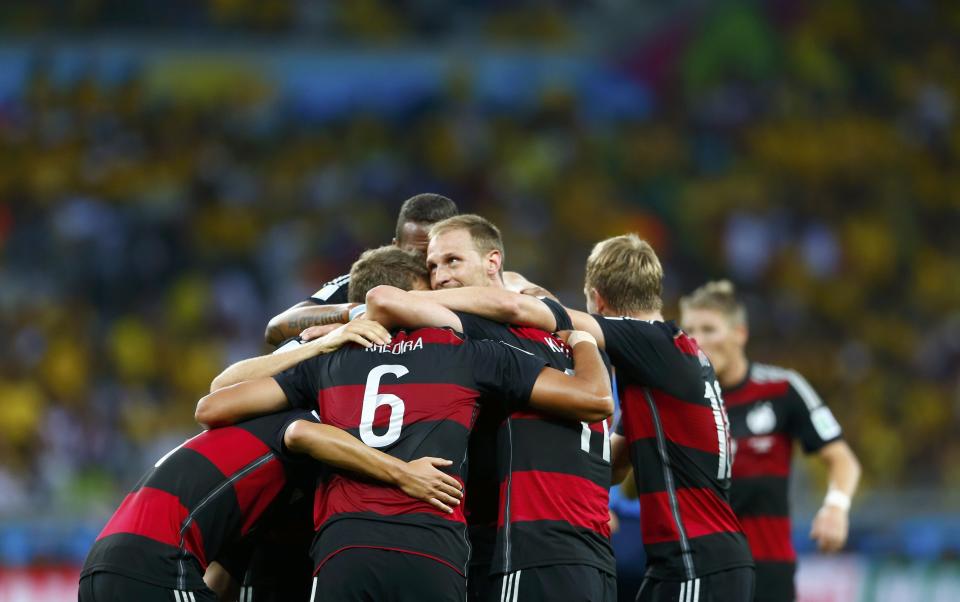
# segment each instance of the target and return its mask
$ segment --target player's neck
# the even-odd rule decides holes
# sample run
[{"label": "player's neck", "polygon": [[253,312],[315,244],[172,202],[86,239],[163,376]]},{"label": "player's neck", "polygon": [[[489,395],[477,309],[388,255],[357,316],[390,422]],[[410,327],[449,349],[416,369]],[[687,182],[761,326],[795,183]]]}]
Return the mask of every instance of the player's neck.
[{"label": "player's neck", "polygon": [[749,367],[749,362],[744,354],[739,354],[732,359],[722,372],[718,372],[717,377],[722,388],[728,388],[733,387],[741,383],[746,378]]},{"label": "player's neck", "polygon": [[506,288],[500,271],[488,278],[488,286],[502,289]]}]

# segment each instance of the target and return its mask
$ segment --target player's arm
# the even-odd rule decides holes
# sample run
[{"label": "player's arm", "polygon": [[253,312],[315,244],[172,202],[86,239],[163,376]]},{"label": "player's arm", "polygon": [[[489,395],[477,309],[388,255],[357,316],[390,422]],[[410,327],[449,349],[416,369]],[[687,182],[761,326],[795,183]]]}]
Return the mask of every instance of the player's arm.
[{"label": "player's arm", "polygon": [[320,424],[306,420],[295,420],[284,432],[284,444],[291,452],[305,454],[329,465],[354,472],[398,487],[411,497],[427,502],[445,512],[453,512],[452,507],[458,505],[462,496],[459,482],[451,476],[440,471],[438,467],[449,466],[453,462],[441,458],[425,457],[408,463],[370,447],[343,430],[330,425]]},{"label": "player's arm", "polygon": [[503,271],[503,278],[504,286],[507,290],[537,297],[545,296],[559,302],[559,299],[548,290],[538,285],[531,282],[522,275],[516,272],[508,271]]},{"label": "player's arm", "polygon": [[242,360],[231,365],[212,380],[210,392],[248,380],[272,376],[290,368],[304,360],[314,356],[332,352],[348,342],[353,342],[366,347],[388,344],[391,338],[389,332],[376,322],[359,319],[340,327],[320,338],[311,341],[291,350]]},{"label": "player's arm", "polygon": [[415,295],[413,291],[404,291],[393,286],[381,285],[370,290],[366,296],[366,317],[390,328],[448,327],[462,333],[463,328],[460,318],[452,311],[439,302],[434,297]]},{"label": "player's arm", "polygon": [[334,324],[342,324],[348,322],[349,310],[356,304],[319,305],[309,301],[303,301],[275,316],[269,321],[265,333],[265,341],[269,344],[275,346],[288,339],[296,336],[309,327]]},{"label": "player's arm", "polygon": [[205,584],[216,593],[218,600],[237,600],[240,593],[240,583],[217,561],[212,561],[208,566],[203,577]]},{"label": "player's arm", "polygon": [[588,333],[574,330],[569,336],[567,341],[573,350],[574,374],[567,374],[551,368],[544,369],[537,378],[530,396],[530,406],[538,410],[558,416],[579,421],[595,422],[605,419],[613,413],[614,405],[609,375],[599,353],[596,343]]},{"label": "player's arm", "polygon": [[273,378],[266,377],[246,381],[216,390],[199,400],[195,412],[195,420],[205,428],[213,428],[230,425],[251,418],[291,408],[284,392]]},{"label": "player's arm", "polygon": [[631,467],[631,462],[629,456],[628,442],[625,436],[616,433],[612,433],[610,438],[611,452],[611,484],[616,485],[621,483],[630,475]]},{"label": "player's arm", "polygon": [[438,303],[451,310],[474,314],[497,322],[534,327],[551,333],[557,329],[557,322],[553,313],[547,305],[535,297],[493,287],[463,287],[452,289],[445,289],[433,291],[410,291],[411,295]]},{"label": "player's arm", "polygon": [[841,439],[827,444],[817,451],[817,455],[826,465],[828,473],[828,491],[822,506],[815,516],[810,535],[816,541],[820,550],[826,552],[835,552],[840,550],[846,542],[849,524],[849,511],[851,500],[856,490],[861,473],[860,463],[847,443]]}]

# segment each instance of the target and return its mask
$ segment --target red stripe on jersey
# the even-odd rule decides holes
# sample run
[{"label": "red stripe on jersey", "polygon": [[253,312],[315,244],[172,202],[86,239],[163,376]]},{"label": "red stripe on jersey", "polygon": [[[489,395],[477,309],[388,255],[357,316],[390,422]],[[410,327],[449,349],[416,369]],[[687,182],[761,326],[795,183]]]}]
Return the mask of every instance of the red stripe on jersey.
[{"label": "red stripe on jersey", "polygon": [[208,563],[204,546],[204,540],[203,535],[198,523],[196,521],[192,521],[184,537],[184,548],[193,554],[199,562],[204,570],[208,567]]},{"label": "red stripe on jersey", "polygon": [[[509,499],[511,523],[542,520],[563,521],[579,527],[590,529],[604,537],[610,537],[608,502],[608,490],[578,476],[542,471],[512,472],[510,484],[511,492]],[[507,481],[501,483],[500,495],[501,503],[497,527],[504,527]]]},{"label": "red stripe on jersey", "polygon": [[[441,384],[423,383],[401,384],[390,381],[392,375],[386,375],[376,391],[380,394],[394,394],[402,400],[415,400],[415,403],[404,403],[403,425],[426,421],[451,420],[471,429],[478,392],[465,387],[445,383]],[[320,412],[323,422],[344,429],[355,429],[360,424],[365,385],[346,385],[326,388],[320,392]],[[384,404],[376,408],[373,426],[379,429],[387,427],[392,414],[391,405]]]},{"label": "red stripe on jersey", "polygon": [[561,352],[569,356],[571,354],[571,350],[564,341],[555,335],[539,329],[530,327],[510,326],[508,330],[519,338],[533,341],[542,345],[556,352]]},{"label": "red stripe on jersey", "polygon": [[732,474],[734,479],[764,476],[789,477],[792,452],[792,441],[789,435],[785,433],[777,433],[773,435],[745,437],[736,440],[736,452],[734,458]]},{"label": "red stripe on jersey", "polygon": [[182,504],[177,496],[159,489],[148,487],[144,487],[127,495],[118,509],[108,522],[97,538],[98,540],[117,533],[128,533],[142,536],[177,548],[180,544],[179,530],[190,511]]},{"label": "red stripe on jersey", "polygon": [[[671,396],[659,390],[650,389],[666,440],[682,446],[715,454],[719,454],[717,419],[711,406],[688,402]],[[629,386],[625,389],[622,403],[625,434],[631,444],[636,440],[656,438],[656,431],[652,414],[642,387]]]},{"label": "red stripe on jersey", "polygon": [[781,397],[787,394],[790,385],[788,381],[761,382],[749,381],[742,386],[732,390],[724,390],[722,394],[725,402],[728,407],[739,405],[762,399],[771,399]]},{"label": "red stripe on jersey", "polygon": [[245,535],[275,499],[286,483],[285,472],[281,463],[274,457],[244,476],[233,484],[243,521],[241,528],[241,535]]},{"label": "red stripe on jersey", "polygon": [[790,519],[786,517],[759,517],[745,517],[741,519],[743,530],[749,542],[754,559],[758,561],[781,561],[792,562],[796,560],[796,554],[792,545]]},{"label": "red stripe on jersey", "polygon": [[253,434],[239,427],[224,427],[206,431],[202,436],[195,437],[182,446],[193,450],[202,455],[228,478],[254,460],[270,451],[267,445]]},{"label": "red stripe on jersey", "polygon": [[[426,503],[408,496],[398,488],[371,483],[367,483],[335,475],[327,483],[317,489],[315,498],[314,515],[315,528],[319,530],[327,521],[339,514],[351,513],[370,512],[385,516],[393,516],[417,514],[429,514],[456,522],[465,523],[463,508],[465,500],[450,513],[443,512]],[[462,480],[457,479],[463,486]]]},{"label": "red stripe on jersey", "polygon": [[687,355],[698,356],[700,349],[696,341],[682,332],[673,337],[673,344],[678,350]]},{"label": "red stripe on jersey", "polygon": [[389,350],[395,348],[402,349],[396,345],[402,342],[416,343],[418,338],[425,344],[460,345],[465,341],[453,331],[449,329],[435,328],[423,328],[412,331],[400,330],[392,336],[390,345],[386,346]]},{"label": "red stripe on jersey", "polygon": [[[711,490],[702,489],[680,489],[676,491],[680,517],[688,539],[722,532],[741,532],[740,525],[730,506]],[[667,491],[639,495],[641,510],[641,525],[643,541],[649,544],[676,541],[680,538],[673,516]]]}]

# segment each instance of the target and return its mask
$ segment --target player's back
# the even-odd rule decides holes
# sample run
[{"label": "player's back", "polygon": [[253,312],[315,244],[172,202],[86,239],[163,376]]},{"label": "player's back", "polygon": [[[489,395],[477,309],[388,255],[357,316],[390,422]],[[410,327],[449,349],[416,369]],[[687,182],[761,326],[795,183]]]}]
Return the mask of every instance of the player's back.
[{"label": "player's back", "polygon": [[102,571],[120,574],[145,582],[177,590],[195,590],[203,587],[202,576],[209,562],[215,559],[227,544],[248,534],[282,493],[288,481],[287,456],[280,443],[284,427],[294,420],[310,416],[302,412],[285,412],[255,419],[232,426],[206,431],[188,440],[161,458],[127,496],[97,538],[84,565],[82,576]]},{"label": "player's back", "polygon": [[641,525],[648,562],[648,575],[658,579],[688,580],[723,570],[753,564],[740,525],[729,504],[730,475],[732,458],[727,420],[720,391],[712,366],[695,342],[672,323],[595,316],[603,331],[606,348],[617,371],[622,411],[620,431],[627,438],[642,509]]},{"label": "player's back", "polygon": [[[311,359],[277,378],[290,400],[314,400],[322,421],[347,431],[368,445],[406,462],[427,455],[454,460],[448,472],[464,484],[469,435],[479,411],[480,396],[495,391],[512,400],[526,400],[544,362],[531,360],[497,343],[466,340],[450,330],[431,328],[396,332],[390,345],[365,349],[351,345],[333,354]],[[431,557],[464,573],[469,554],[462,508],[458,507],[449,515],[426,503],[411,499],[398,489],[363,479],[353,474],[335,473],[318,487],[314,517],[318,535],[312,554],[318,567],[338,551],[352,547],[394,549]]]},{"label": "player's back", "polygon": [[[591,424],[552,417],[529,409],[522,409],[501,418],[496,425],[498,507],[495,546],[489,561],[492,574],[499,574],[539,566],[582,564],[593,566],[612,575],[616,570],[609,539],[608,492],[610,481],[609,425],[606,420]],[[541,358],[554,368],[567,371],[573,367],[569,346],[554,335],[535,328],[509,326],[460,312],[459,316],[467,335],[500,341]]]}]

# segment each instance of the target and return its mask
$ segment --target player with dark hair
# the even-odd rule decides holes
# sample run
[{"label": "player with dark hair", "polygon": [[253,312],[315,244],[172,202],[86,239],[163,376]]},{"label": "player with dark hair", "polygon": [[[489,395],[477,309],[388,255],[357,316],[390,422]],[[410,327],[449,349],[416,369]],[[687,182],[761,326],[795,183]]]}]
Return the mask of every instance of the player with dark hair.
[{"label": "player with dark hair", "polygon": [[[336,311],[343,308],[337,306],[348,302],[348,292],[351,274],[344,274],[328,282],[309,298],[291,307],[270,320],[265,331],[265,342],[275,346],[299,334],[307,327],[340,323]],[[404,250],[422,252],[426,250],[428,229],[435,223],[459,213],[456,204],[448,198],[434,193],[421,193],[406,200],[401,207],[398,217],[392,245]]]},{"label": "player with dark hair", "polygon": [[746,356],[745,349],[748,338],[747,311],[728,280],[707,283],[680,300],[681,320],[684,330],[694,337],[713,363],[727,407],[736,450],[732,476],[731,503],[744,528],[756,565],[756,602],[791,601],[796,597],[794,582],[796,554],[792,546],[788,499],[788,485],[794,440],[799,440],[806,453],[817,455],[826,465],[828,473],[828,490],[822,506],[816,515],[810,534],[823,552],[836,552],[842,548],[847,537],[849,508],[860,474],[860,467],[855,455],[842,437],[842,430],[829,409],[805,379],[795,371],[752,362]]},{"label": "player with dark hair", "polygon": [[[432,457],[406,463],[368,447],[334,426],[316,424],[316,417],[307,411],[293,411],[260,417],[226,428],[204,431],[163,456],[128,495],[96,539],[81,572],[79,601],[130,600],[149,602],[216,600],[216,595],[204,584],[204,569],[226,549],[254,535],[266,517],[283,508],[290,494],[289,484],[297,480],[296,472],[310,468],[294,456],[305,453],[316,459],[400,487],[405,492],[444,511],[451,511],[459,496],[458,483],[436,468],[450,463]],[[334,350],[370,326],[358,321],[285,355],[272,358],[279,368]]]},{"label": "player with dark hair", "polygon": [[[463,339],[453,330],[426,328],[412,331],[398,331],[388,345],[365,348],[348,346],[336,353],[310,359],[273,378],[251,380],[213,392],[198,404],[197,417],[202,422],[230,422],[288,407],[316,408],[323,422],[343,428],[365,443],[403,460],[411,454],[434,451],[462,459],[449,470],[462,483],[465,479],[468,438],[478,410],[478,399],[496,399],[515,407],[526,405],[573,419],[601,420],[612,412],[612,398],[605,369],[590,335],[574,332],[569,339],[578,373],[570,376],[546,367],[542,360],[499,343]],[[319,485],[315,501],[314,523],[318,533],[312,552],[317,570],[313,592],[329,599],[463,600],[466,590],[465,572],[469,553],[462,510],[446,515],[427,504],[406,502],[388,488],[339,471]]]},{"label": "player with dark hair", "polygon": [[[648,561],[646,576],[637,597],[638,602],[718,600],[748,602],[753,599],[753,564],[746,538],[729,502],[731,453],[728,424],[716,376],[707,357],[690,338],[672,322],[664,321],[661,312],[662,267],[652,247],[633,234],[604,240],[596,245],[587,261],[585,288],[589,313],[567,310],[575,327],[590,332],[607,351],[616,370],[622,413],[619,431],[611,440],[614,483],[624,479],[632,462],[636,487],[640,495],[642,536]],[[501,321],[543,327],[554,325],[557,318],[533,297],[495,289],[480,297],[488,289],[470,288],[453,302],[445,299],[444,304],[460,311],[473,311]],[[526,282],[524,288],[536,287]]]},{"label": "player with dark hair", "polygon": [[[610,434],[608,421],[585,422],[564,420],[527,409],[507,413],[484,409],[471,440],[471,493],[467,507],[473,551],[470,569],[470,600],[527,599],[614,600],[616,596],[615,565],[609,541],[608,489],[610,484]],[[535,300],[555,320],[544,330],[511,326],[466,313],[454,313],[432,302],[460,292],[454,289],[420,295],[380,286],[367,295],[368,317],[407,326],[449,326],[473,338],[504,342],[532,354],[561,371],[573,368],[564,342],[548,332],[571,329],[570,321],[561,304],[549,299]],[[503,287],[503,242],[496,226],[478,215],[461,215],[439,222],[431,230],[427,261],[433,288],[453,289],[464,286]]]}]

